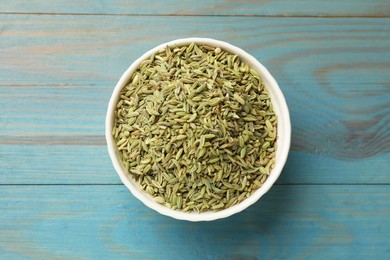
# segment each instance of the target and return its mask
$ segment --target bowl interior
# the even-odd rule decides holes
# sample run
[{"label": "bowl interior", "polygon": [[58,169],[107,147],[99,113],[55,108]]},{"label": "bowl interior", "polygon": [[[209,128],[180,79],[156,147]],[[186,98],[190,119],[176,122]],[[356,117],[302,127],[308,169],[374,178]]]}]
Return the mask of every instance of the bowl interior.
[{"label": "bowl interior", "polygon": [[[162,214],[178,219],[193,221],[209,221],[230,216],[243,210],[258,200],[263,194],[267,192],[279,176],[286,161],[290,147],[291,129],[289,113],[285,99],[276,81],[264,66],[258,62],[255,58],[241,49],[225,42],[204,38],[188,38],[177,40],[159,45],[144,54],[131,65],[122,76],[115,88],[109,103],[106,120],[106,138],[109,154],[115,169],[123,182],[133,195],[140,200],[147,206]],[[127,84],[132,74],[141,62],[159,50],[167,46],[181,46],[189,44],[193,42],[200,44],[205,44],[212,46],[219,47],[231,53],[238,54],[241,60],[245,62],[259,73],[270,96],[276,114],[278,118],[277,126],[277,147],[275,157],[275,165],[265,183],[256,191],[251,196],[235,206],[215,212],[189,213],[170,209],[154,201],[150,195],[143,191],[137,182],[129,175],[121,162],[120,156],[111,133],[113,128],[114,117],[114,113],[119,97],[121,89]]]}]

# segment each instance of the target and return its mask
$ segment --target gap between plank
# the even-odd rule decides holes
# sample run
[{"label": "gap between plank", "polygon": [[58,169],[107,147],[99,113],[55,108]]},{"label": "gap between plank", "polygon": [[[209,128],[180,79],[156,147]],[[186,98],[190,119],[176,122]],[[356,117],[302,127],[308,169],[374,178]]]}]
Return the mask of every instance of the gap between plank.
[{"label": "gap between plank", "polygon": [[251,17],[256,18],[260,17],[261,18],[390,18],[390,15],[290,15],[286,14],[276,15],[270,15],[262,14],[264,15],[254,14],[168,14],[134,14],[112,13],[61,13],[63,12],[56,13],[34,12],[0,12],[0,15],[51,15],[74,16],[124,16],[159,17],[245,17],[249,18]]},{"label": "gap between plank", "polygon": [[67,135],[69,136],[61,135],[36,135],[34,136],[0,136],[0,144],[13,145],[73,145],[82,145],[101,146],[106,145],[105,135]]},{"label": "gap between plank", "polygon": [[[276,183],[272,185],[275,186],[390,186],[390,183]],[[125,184],[119,183],[105,183],[107,184],[101,183],[89,183],[61,184],[57,183],[59,184],[0,184],[0,186],[121,186]]]}]

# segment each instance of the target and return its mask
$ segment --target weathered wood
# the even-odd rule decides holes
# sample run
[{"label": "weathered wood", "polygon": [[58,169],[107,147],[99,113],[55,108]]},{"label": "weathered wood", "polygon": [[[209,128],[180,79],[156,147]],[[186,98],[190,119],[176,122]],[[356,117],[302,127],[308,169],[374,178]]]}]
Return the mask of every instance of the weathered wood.
[{"label": "weathered wood", "polygon": [[108,0],[90,1],[92,0],[72,1],[60,0],[48,1],[40,0],[36,1],[19,0],[15,1],[4,1],[1,5],[1,12],[46,13],[98,14],[129,15],[137,15],[141,14],[154,15],[257,15],[280,16],[361,16],[365,17],[386,16],[390,16],[390,6],[388,1],[384,0],[362,1],[364,0],[331,0],[327,1],[315,0],[287,1],[282,0],[264,1],[248,1],[232,0],[228,1],[218,0],[206,0],[198,1],[194,0],[184,1],[171,0],[163,1],[124,1],[116,0],[112,1]]},{"label": "weathered wood", "polygon": [[[173,32],[184,37],[196,35],[223,39],[246,49],[266,65],[278,81],[287,98],[293,125],[292,154],[280,181],[286,183],[389,183],[390,119],[390,94],[388,90],[390,79],[390,38],[388,32],[390,19],[281,19],[214,17],[182,17],[178,23],[176,18],[166,17],[44,16],[14,15],[2,15],[0,22],[2,33],[0,53],[0,106],[1,112],[0,151],[7,160],[3,162],[5,171],[0,183],[48,183],[47,175],[55,176],[54,183],[109,183],[117,181],[116,177],[106,178],[106,170],[111,168],[108,158],[97,157],[93,162],[87,156],[95,156],[88,146],[99,145],[99,156],[105,154],[104,139],[104,118],[109,97],[117,80],[130,63],[148,49],[160,43],[174,38]],[[40,144],[51,146],[43,149],[70,151],[79,159],[77,164],[63,165],[63,172],[50,165],[54,155],[48,154],[47,163],[42,163]],[[96,172],[78,180],[76,176],[88,169],[92,169],[94,164],[102,165]],[[87,145],[76,150],[63,150],[62,145]],[[45,165],[45,170],[36,165]],[[198,28],[204,29],[200,34]]]},{"label": "weathered wood", "polygon": [[[55,137],[51,136],[31,137],[19,144],[8,145],[0,144],[0,184],[120,184],[121,182],[114,169],[109,158],[104,145],[95,145],[87,142],[105,142],[102,135],[98,139],[82,136],[73,136],[69,133],[69,137]],[[388,154],[378,155],[358,160],[342,160],[305,152],[300,152],[292,150],[286,165],[277,183],[282,184],[374,184],[390,184],[390,162]],[[31,145],[27,142],[39,139],[42,145]],[[50,142],[65,142],[61,146]]]},{"label": "weathered wood", "polygon": [[97,146],[93,145],[81,145],[77,144],[71,145],[49,145],[46,141],[42,141],[42,145],[0,145],[0,184],[97,184],[104,184],[121,183],[119,178],[115,172],[109,159],[105,146],[101,145]]},{"label": "weathered wood", "polygon": [[94,16],[10,15],[0,15],[1,40],[0,45],[0,85],[38,85],[85,86],[98,85],[111,89],[125,69],[137,58],[151,48],[166,41],[181,37],[209,37],[227,41],[244,49],[260,60],[275,76],[284,90],[293,87],[298,92],[309,85],[320,86],[325,90],[343,96],[343,91],[359,93],[361,86],[371,85],[373,94],[380,92],[388,86],[389,78],[388,74],[390,41],[389,31],[390,19],[378,19],[336,18],[332,19],[318,18],[288,18],[274,19],[254,17],[146,17]]},{"label": "weathered wood", "polygon": [[111,259],[115,258],[152,259],[211,259],[316,258],[347,259],[345,258],[386,259],[390,251],[390,200],[384,199],[390,196],[389,186],[276,186],[257,203],[242,213],[223,220],[206,223],[192,223],[174,220],[160,215],[143,206],[122,186],[3,186],[0,190],[0,258],[31,257],[36,259],[71,258],[100,258]]},{"label": "weathered wood", "polygon": [[[120,1],[116,0],[46,1],[2,1],[0,8],[0,259],[245,259],[388,259],[390,252],[390,84],[390,5],[388,0],[272,1],[225,1],[221,0],[199,1]],[[134,198],[121,183],[112,166],[106,150],[104,138],[104,121],[107,104],[114,86],[125,69],[144,52],[160,43],[178,38],[195,36],[221,39],[243,48],[260,60],[277,79],[286,97],[291,113],[293,132],[291,153],[281,176],[275,185],[260,201],[245,211],[230,218],[209,223],[188,223],[161,216],[147,208]]]}]

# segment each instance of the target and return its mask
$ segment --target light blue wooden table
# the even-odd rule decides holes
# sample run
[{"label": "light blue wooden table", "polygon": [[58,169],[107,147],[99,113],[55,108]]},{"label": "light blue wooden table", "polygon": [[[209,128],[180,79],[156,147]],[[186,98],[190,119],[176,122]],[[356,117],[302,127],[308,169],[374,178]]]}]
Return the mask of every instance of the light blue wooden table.
[{"label": "light blue wooden table", "polygon": [[[390,4],[389,0],[271,1],[224,1],[220,0],[198,1],[114,1],[16,0],[0,2],[0,259],[227,259],[390,259]],[[207,223],[189,223],[162,216],[147,208],[133,197],[121,183],[112,166],[106,150],[104,135],[104,122],[107,103],[117,80],[132,61],[154,46],[173,39],[194,36],[215,38],[229,42],[246,50],[266,65],[278,81],[290,108],[293,132],[291,152],[285,168],[275,186],[257,203],[245,211],[226,219]]]}]

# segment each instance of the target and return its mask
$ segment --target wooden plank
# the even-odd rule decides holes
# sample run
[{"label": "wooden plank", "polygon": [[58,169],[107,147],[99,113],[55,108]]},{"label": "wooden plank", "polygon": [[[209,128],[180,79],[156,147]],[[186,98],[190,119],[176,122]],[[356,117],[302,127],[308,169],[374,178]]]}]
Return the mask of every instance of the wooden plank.
[{"label": "wooden plank", "polygon": [[[65,136],[70,134],[83,136],[88,135],[101,135],[104,131],[104,119],[108,104],[113,88],[113,86],[108,87],[100,86],[61,86],[52,85],[40,86],[30,86],[15,85],[13,86],[0,86],[0,110],[8,112],[0,114],[0,122],[4,122],[0,134],[0,139],[4,139],[2,143],[23,143],[23,136],[38,136],[37,139],[31,138],[30,144],[47,144],[47,142],[58,142],[52,138],[61,139],[61,135]],[[40,136],[47,136],[47,141],[43,140]],[[102,144],[101,140],[91,144]],[[66,144],[66,140],[58,143]]]},{"label": "wooden plank", "polygon": [[[130,63],[148,49],[164,41],[172,39],[174,35],[213,37],[231,42],[247,50],[269,67],[285,93],[290,109],[293,127],[292,157],[282,180],[286,183],[389,183],[389,174],[390,128],[389,81],[390,39],[388,31],[390,19],[280,19],[216,17],[181,17],[179,24],[176,17],[126,17],[1,15],[0,25],[3,29],[0,44],[0,105],[1,115],[0,148],[8,173],[2,179],[2,183],[46,183],[52,181],[58,183],[78,183],[77,177],[87,168],[93,177],[80,178],[80,182],[95,183],[110,183],[114,180],[106,177],[106,170],[111,168],[105,152],[103,133],[105,112],[110,93],[120,75]],[[81,168],[64,161],[64,171],[55,172],[51,163],[45,164],[47,173],[35,163],[41,161],[42,148],[38,145],[52,145],[50,149],[63,149],[62,157],[66,160],[66,151],[78,156]],[[30,153],[34,155],[34,160],[11,164],[15,154],[27,159]],[[102,165],[101,159],[106,164],[93,175],[91,165]],[[101,150],[98,155],[90,150],[91,145],[98,145]],[[81,145],[64,150],[62,145]],[[88,156],[96,156],[98,162],[90,160]],[[57,179],[47,178],[54,173]],[[201,34],[198,28],[204,28]]]},{"label": "wooden plank", "polygon": [[[291,115],[293,127],[293,137],[292,149],[322,156],[345,160],[357,160],[390,152],[390,106],[388,102],[390,94],[387,90],[386,78],[390,78],[386,73],[386,67],[371,68],[371,72],[379,71],[372,80],[377,83],[361,85],[352,82],[341,84],[337,82],[329,81],[315,86],[310,84],[290,86],[281,85],[287,98]],[[5,112],[0,115],[0,120],[2,127],[0,134],[0,144],[67,144],[71,143],[99,145],[104,144],[104,122],[107,104],[113,87],[91,86],[0,86],[0,109]],[[358,81],[353,76],[359,77],[358,72],[349,74],[353,81]],[[316,90],[307,89],[316,87]],[[23,92],[23,98],[20,97]]]},{"label": "wooden plank", "polygon": [[161,216],[142,205],[122,186],[3,186],[0,191],[0,254],[0,258],[30,257],[36,259],[72,258],[83,259],[103,258],[108,259],[128,258],[137,259],[243,259],[275,258],[280,259],[324,258],[339,259],[363,258],[368,259],[386,259],[390,252],[390,186],[323,186],[276,186],[257,203],[245,211],[226,219],[207,223],[192,223],[174,220],[167,217]]},{"label": "wooden plank", "polygon": [[[114,169],[109,158],[104,145],[93,145],[94,142],[104,142],[103,136],[91,138],[87,136],[75,136],[71,136],[55,139],[63,144],[47,143],[47,139],[42,137],[42,145],[31,145],[27,143],[10,145],[0,145],[0,168],[1,175],[0,184],[120,184],[121,182]],[[282,184],[365,184],[369,183],[374,184],[380,183],[385,184],[390,184],[390,177],[388,173],[390,168],[390,160],[387,154],[373,156],[368,158],[356,160],[341,160],[309,153],[295,151],[293,147],[286,165],[277,183]],[[32,141],[39,138],[31,137]]]},{"label": "wooden plank", "polygon": [[321,87],[337,88],[331,84],[346,84],[351,80],[356,84],[374,84],[374,90],[389,82],[388,74],[390,39],[389,33],[390,19],[360,19],[290,18],[274,19],[254,17],[142,17],[104,16],[0,15],[0,26],[2,30],[0,46],[0,85],[69,85],[86,86],[97,85],[112,88],[126,68],[137,58],[154,46],[179,37],[210,37],[226,41],[245,49],[266,65],[282,85],[304,88],[300,85],[312,85],[316,88]]},{"label": "wooden plank", "polygon": [[39,0],[33,2],[25,0],[19,0],[15,1],[5,1],[2,5],[1,12],[45,13],[100,14],[122,14],[175,15],[257,15],[280,16],[366,16],[370,17],[375,16],[389,16],[390,12],[389,2],[385,0],[364,1],[362,0],[337,0],[323,1],[317,0],[285,1],[281,0],[265,1],[244,1],[235,0],[227,1],[219,0],[197,1],[193,0],[185,1],[170,0],[164,1],[138,1],[102,0],[98,1],[84,0],[75,2],[73,1],[57,0],[48,2],[43,0]]},{"label": "wooden plank", "polygon": [[[73,145],[48,145],[43,141],[42,145],[0,145],[0,168],[1,173],[0,184],[102,184],[121,183],[119,178],[111,164],[105,146],[86,145],[84,146],[75,144]],[[73,139],[78,142],[81,139]]]}]

